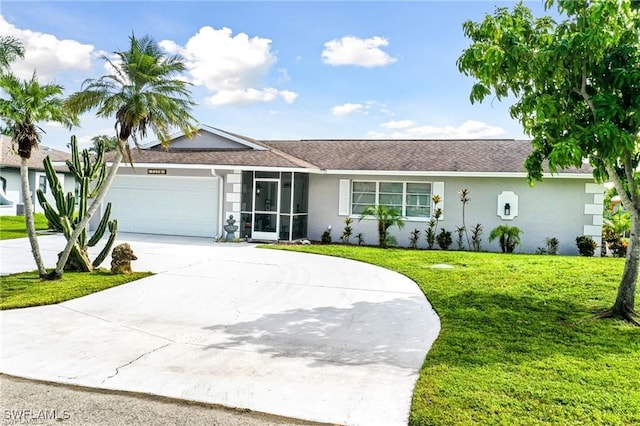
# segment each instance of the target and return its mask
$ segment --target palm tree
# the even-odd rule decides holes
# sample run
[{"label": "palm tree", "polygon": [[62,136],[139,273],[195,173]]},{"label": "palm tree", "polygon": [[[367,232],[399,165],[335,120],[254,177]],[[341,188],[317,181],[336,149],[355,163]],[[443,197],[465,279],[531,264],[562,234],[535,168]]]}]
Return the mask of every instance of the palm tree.
[{"label": "palm tree", "polygon": [[494,239],[498,238],[501,249],[503,253],[513,253],[515,247],[521,243],[520,236],[521,231],[517,226],[500,225],[492,230],[488,239],[491,243]]},{"label": "palm tree", "polygon": [[368,206],[362,213],[359,221],[367,217],[374,217],[378,222],[379,243],[380,247],[386,248],[395,242],[395,237],[388,235],[389,227],[396,226],[401,230],[404,226],[404,222],[402,218],[400,210],[395,208],[391,208],[385,205]]},{"label": "palm tree", "polygon": [[111,152],[117,150],[119,146],[118,137],[114,136],[98,135],[91,138],[93,146],[88,150],[96,154],[100,152],[101,148],[100,147],[102,144],[105,152]]},{"label": "palm tree", "polygon": [[4,71],[9,67],[10,63],[14,61],[19,58],[24,58],[24,48],[21,42],[17,39],[11,36],[0,36],[0,71]]},{"label": "palm tree", "polygon": [[34,259],[37,265],[40,276],[45,278],[46,272],[40,253],[36,235],[33,214],[33,207],[28,177],[28,163],[33,148],[37,147],[41,139],[41,130],[36,123],[46,121],[61,123],[70,128],[78,122],[77,117],[64,109],[62,96],[63,88],[59,85],[53,84],[39,85],[35,71],[30,80],[21,80],[11,74],[0,74],[0,87],[7,97],[0,99],[0,117],[6,122],[4,132],[11,137],[14,148],[17,144],[17,151],[21,159],[20,169],[22,185],[22,193],[25,209],[25,221]]},{"label": "palm tree", "polygon": [[139,39],[132,34],[128,50],[115,52],[116,61],[104,56],[102,58],[114,72],[96,79],[85,80],[80,91],[73,94],[66,100],[65,106],[75,113],[79,114],[95,109],[97,117],[108,118],[115,118],[115,129],[118,140],[118,147],[113,158],[111,167],[104,184],[83,219],[72,233],[56,267],[56,276],[62,276],[64,266],[76,240],[102,202],[116,174],[124,154],[129,155],[129,138],[137,147],[139,139],[146,137],[149,128],[161,143],[166,144],[170,138],[170,131],[177,127],[190,137],[196,130],[195,121],[190,112],[195,103],[192,101],[188,83],[178,77],[186,68],[180,55],[165,56],[155,41],[149,35]]}]

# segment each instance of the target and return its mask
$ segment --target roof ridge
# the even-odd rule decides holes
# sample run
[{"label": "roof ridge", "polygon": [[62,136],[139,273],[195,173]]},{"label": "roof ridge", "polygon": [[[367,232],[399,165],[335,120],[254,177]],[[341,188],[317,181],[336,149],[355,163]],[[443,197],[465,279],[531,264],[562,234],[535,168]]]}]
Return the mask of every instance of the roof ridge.
[{"label": "roof ridge", "polygon": [[272,146],[266,145],[266,146],[271,152],[275,154],[304,168],[310,168],[321,169],[320,167],[314,164],[292,155],[284,152]]}]

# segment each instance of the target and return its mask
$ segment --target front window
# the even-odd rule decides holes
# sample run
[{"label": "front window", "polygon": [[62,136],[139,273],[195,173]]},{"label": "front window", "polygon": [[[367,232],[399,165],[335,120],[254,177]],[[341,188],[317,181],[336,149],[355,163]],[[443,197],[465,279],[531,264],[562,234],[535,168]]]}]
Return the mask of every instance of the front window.
[{"label": "front window", "polygon": [[377,204],[376,199],[376,182],[353,182],[352,201],[352,214],[361,214],[368,206]]},{"label": "front window", "polygon": [[47,184],[46,180],[46,176],[42,175],[40,175],[39,178],[39,184],[38,186],[40,190],[44,193],[46,193],[46,184]]},{"label": "front window", "polygon": [[403,217],[413,218],[429,218],[431,211],[431,184],[427,182],[386,182],[354,181],[352,184],[352,195],[351,212],[355,215],[360,215],[368,206],[377,205],[383,205],[400,210]]}]

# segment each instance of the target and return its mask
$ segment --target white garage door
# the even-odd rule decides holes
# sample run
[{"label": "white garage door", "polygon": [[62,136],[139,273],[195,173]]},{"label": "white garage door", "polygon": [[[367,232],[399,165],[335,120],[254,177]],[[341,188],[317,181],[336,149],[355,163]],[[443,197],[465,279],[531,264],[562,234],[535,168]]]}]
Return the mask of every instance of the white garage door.
[{"label": "white garage door", "polygon": [[107,202],[112,202],[112,218],[118,219],[119,231],[126,232],[189,236],[214,237],[218,235],[218,213],[219,187],[218,178],[201,178],[154,176],[116,176],[114,181],[106,197]]}]

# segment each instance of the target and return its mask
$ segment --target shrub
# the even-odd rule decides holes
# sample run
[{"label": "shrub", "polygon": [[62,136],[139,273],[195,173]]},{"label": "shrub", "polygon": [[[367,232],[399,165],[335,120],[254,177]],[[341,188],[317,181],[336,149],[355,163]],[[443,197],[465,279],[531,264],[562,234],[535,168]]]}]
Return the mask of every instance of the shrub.
[{"label": "shrub", "polygon": [[553,237],[547,237],[545,240],[546,247],[538,247],[537,251],[536,252],[537,254],[541,254],[558,255],[559,241],[557,238]]},{"label": "shrub", "polygon": [[[467,204],[470,200],[469,193],[471,192],[467,189],[461,189],[458,193],[460,197],[460,200],[462,204],[462,227],[461,225],[462,233],[466,236],[467,246],[471,247],[469,236],[467,230],[465,218],[465,208]],[[462,250],[462,246],[459,242],[458,245],[459,250]],[[460,234],[461,231],[458,228],[456,231]]]},{"label": "shrub", "polygon": [[471,241],[472,247],[474,251],[480,251],[480,247],[481,241],[482,240],[481,235],[483,234],[483,230],[482,225],[478,223],[473,227],[471,229]]},{"label": "shrub", "polygon": [[593,256],[597,247],[597,243],[589,236],[583,235],[576,238],[576,242],[579,252],[581,256],[589,257]]},{"label": "shrub", "polygon": [[420,230],[416,228],[410,234],[409,241],[410,239],[410,248],[416,249],[419,238]]},{"label": "shrub", "polygon": [[353,232],[351,225],[353,221],[353,219],[349,217],[346,217],[344,221],[345,225],[344,229],[341,236],[341,240],[345,243],[349,243],[350,236],[352,235],[352,230]]},{"label": "shrub", "polygon": [[605,223],[602,230],[603,249],[606,247],[608,247],[614,257],[625,257],[627,250],[628,246],[628,242],[622,239],[621,234],[611,226],[609,224]]},{"label": "shrub", "polygon": [[464,226],[460,227],[456,227],[456,230],[455,230],[457,238],[456,241],[458,250],[464,250],[464,243],[463,239],[465,235],[466,228]]},{"label": "shrub", "polygon": [[401,229],[404,227],[404,221],[402,218],[401,211],[398,209],[389,207],[381,204],[382,205],[371,206],[367,207],[363,212],[359,220],[360,221],[367,217],[371,217],[377,220],[378,224],[379,245],[383,248],[386,248],[391,245],[395,245],[397,242],[394,237],[389,234],[389,228],[395,226]]},{"label": "shrub", "polygon": [[614,257],[626,257],[628,246],[628,240],[622,239],[617,239],[617,240],[610,243],[609,246],[612,251]]},{"label": "shrub", "polygon": [[557,255],[558,253],[559,245],[559,241],[557,238],[553,237],[549,237],[545,239],[548,254],[553,255]]},{"label": "shrub", "polygon": [[355,235],[358,245],[363,245],[365,242],[364,238],[364,234],[363,233],[359,233]]},{"label": "shrub", "polygon": [[427,248],[432,250],[436,241],[437,229],[439,220],[442,215],[442,209],[437,207],[441,201],[441,197],[438,195],[432,195],[433,209],[433,213],[431,218],[428,224],[428,227],[425,231],[425,235],[427,242]]},{"label": "shrub", "polygon": [[447,231],[443,228],[436,238],[438,244],[440,248],[444,250],[448,250],[451,245],[453,241],[452,240],[451,232]]},{"label": "shrub", "polygon": [[498,238],[501,249],[503,253],[513,253],[515,247],[521,243],[520,236],[521,231],[517,226],[500,225],[492,230],[489,237],[489,242],[493,241],[494,239]]}]

